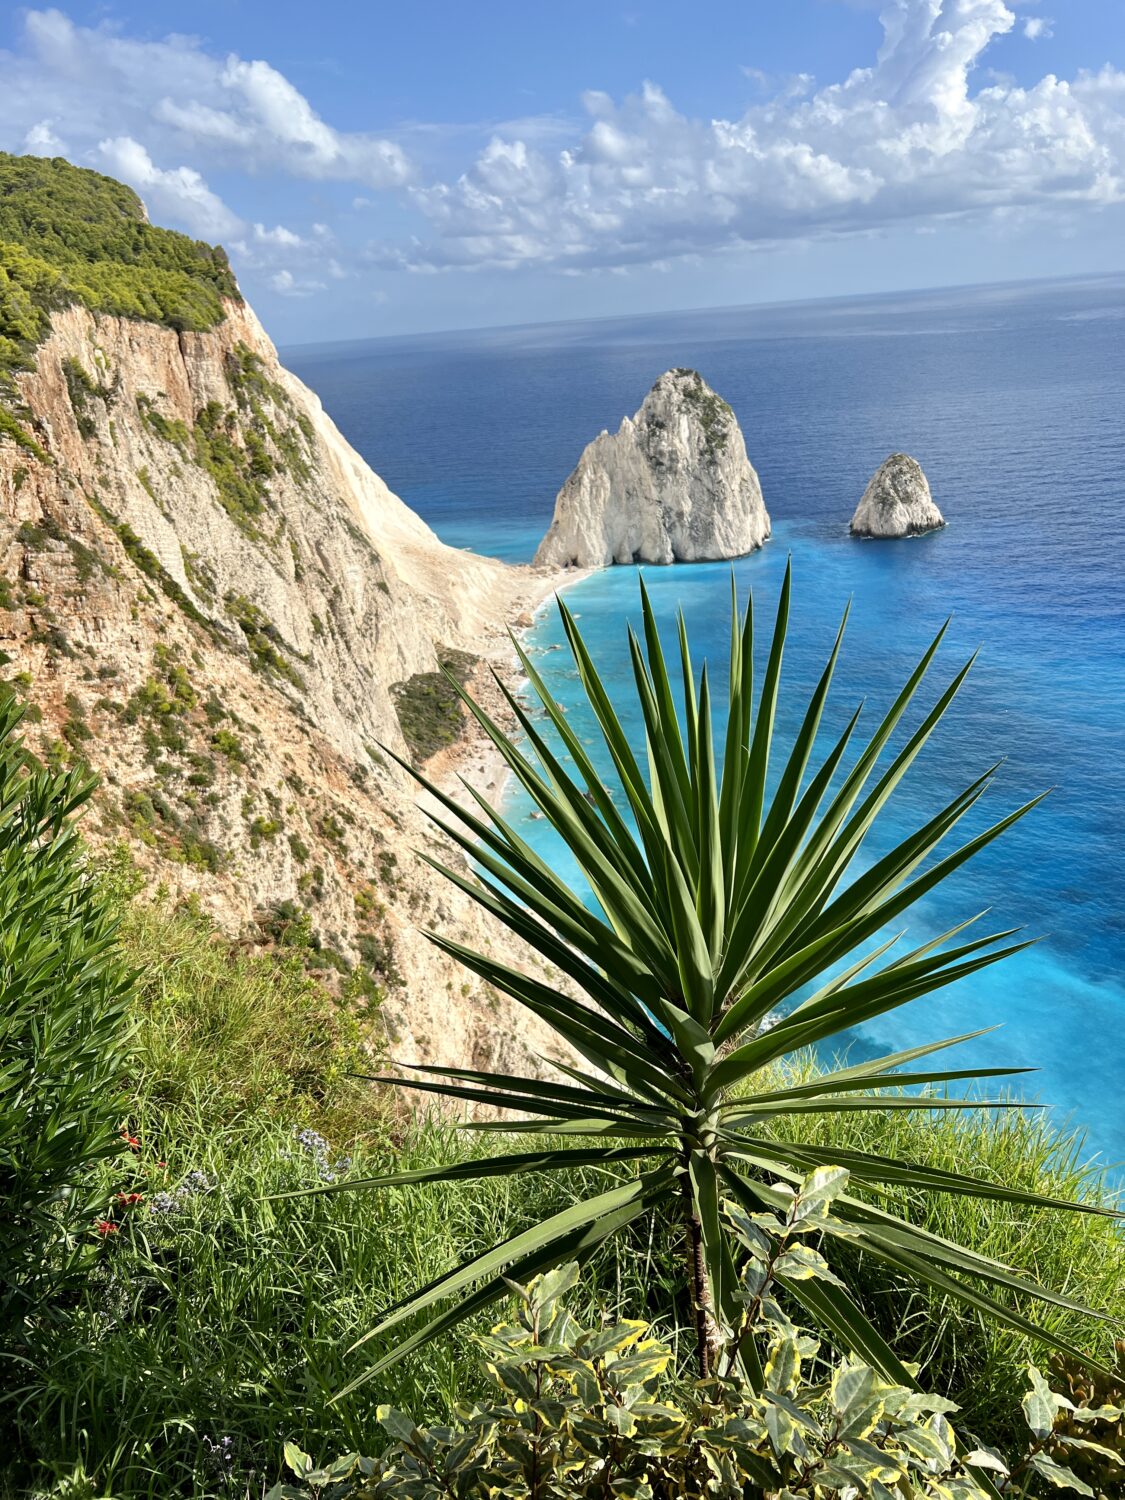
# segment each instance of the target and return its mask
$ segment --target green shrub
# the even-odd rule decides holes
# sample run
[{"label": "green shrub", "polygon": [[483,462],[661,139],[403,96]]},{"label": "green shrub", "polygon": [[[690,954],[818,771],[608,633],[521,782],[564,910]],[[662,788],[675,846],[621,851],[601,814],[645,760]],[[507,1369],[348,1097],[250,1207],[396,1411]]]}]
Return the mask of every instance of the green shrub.
[{"label": "green shrub", "polygon": [[420,763],[457,741],[463,729],[463,711],[456,684],[468,682],[477,660],[469,653],[451,650],[438,652],[441,670],[416,674],[393,687],[393,700],[403,737],[415,762]]},{"label": "green shrub", "polygon": [[[929,1231],[1012,1267],[1042,1285],[1052,1286],[1103,1315],[1103,1322],[1058,1307],[1043,1307],[1039,1318],[1051,1332],[1110,1364],[1121,1360],[1113,1345],[1125,1327],[1125,1235],[1120,1224],[1101,1216],[1063,1215],[1040,1203],[1018,1209],[981,1198],[956,1198],[889,1183],[878,1194],[879,1206],[917,1221]],[[1082,1132],[1058,1129],[1044,1113],[1012,1111],[925,1116],[901,1111],[847,1116],[805,1115],[791,1133],[809,1146],[810,1156],[848,1151],[875,1152],[952,1173],[972,1173],[1037,1198],[1058,1198],[1101,1205],[1119,1203],[1119,1195],[1104,1168],[1091,1165]],[[854,1283],[863,1308],[903,1359],[920,1363],[928,1387],[956,1396],[970,1425],[997,1442],[1011,1441],[1020,1421],[1018,1406],[1024,1367],[1033,1354],[1030,1342],[996,1321],[967,1311],[950,1296],[921,1288],[870,1258],[856,1258]],[[785,1075],[791,1086],[806,1082],[818,1072],[812,1059],[803,1059]]]},{"label": "green shrub", "polygon": [[0,1324],[11,1335],[32,1311],[44,1317],[56,1292],[83,1266],[92,1245],[93,1165],[123,1150],[120,1133],[126,1109],[122,1085],[127,1046],[130,977],[120,952],[114,910],[88,872],[72,818],[95,787],[86,772],[33,770],[17,735],[20,709],[11,698],[0,707],[0,1198],[4,1206],[4,1232],[0,1240]]},{"label": "green shrub", "polygon": [[[579,1266],[572,1262],[516,1290],[518,1320],[479,1338],[489,1389],[484,1401],[460,1406],[451,1424],[425,1430],[394,1406],[379,1405],[376,1416],[392,1444],[377,1461],[351,1453],[320,1466],[293,1442],[284,1455],[297,1484],[277,1484],[265,1500],[391,1500],[490,1500],[503,1495],[529,1500],[594,1500],[615,1495],[634,1500],[826,1500],[985,1500],[995,1475],[1017,1494],[1040,1477],[1056,1488],[1094,1495],[1071,1466],[1096,1460],[1114,1483],[1125,1462],[1121,1406],[1073,1400],[1054,1391],[1034,1366],[1022,1405],[1026,1423],[1021,1443],[1008,1457],[972,1443],[960,1443],[948,1419],[956,1404],[889,1381],[859,1359],[826,1362],[817,1343],[790,1321],[780,1302],[783,1282],[794,1274],[831,1281],[831,1272],[813,1245],[848,1175],[825,1168],[801,1183],[782,1219],[768,1214],[735,1220],[750,1257],[740,1287],[743,1328],[727,1337],[723,1374],[688,1385],[676,1382],[672,1351],[640,1320],[582,1327],[559,1300],[579,1283]],[[763,1342],[764,1375],[757,1387],[745,1378],[737,1359],[739,1333],[750,1330]]]}]

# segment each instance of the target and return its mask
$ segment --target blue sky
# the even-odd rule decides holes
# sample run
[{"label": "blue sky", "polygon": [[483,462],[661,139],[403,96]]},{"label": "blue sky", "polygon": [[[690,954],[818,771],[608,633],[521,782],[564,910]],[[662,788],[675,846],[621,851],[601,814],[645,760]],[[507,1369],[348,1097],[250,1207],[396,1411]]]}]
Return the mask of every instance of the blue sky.
[{"label": "blue sky", "polygon": [[278,341],[291,342],[1125,269],[1125,0],[714,0],[689,8],[680,0],[569,0],[562,6],[504,0],[326,1],[203,0],[189,5],[110,3],[0,10],[0,149],[58,154],[131,182],[156,220],[226,244],[245,291]]}]

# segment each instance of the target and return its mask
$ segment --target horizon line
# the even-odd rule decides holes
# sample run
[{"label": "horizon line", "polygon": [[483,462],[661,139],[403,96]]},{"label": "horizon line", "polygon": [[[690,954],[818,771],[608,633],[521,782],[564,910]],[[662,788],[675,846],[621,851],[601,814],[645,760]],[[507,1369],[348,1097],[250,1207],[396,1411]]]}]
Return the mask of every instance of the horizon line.
[{"label": "horizon line", "polygon": [[782,298],[757,302],[712,304],[637,312],[557,319],[547,319],[368,335],[353,338],[277,343],[277,351],[328,350],[366,344],[539,330],[617,323],[623,324],[656,318],[669,318],[728,312],[735,313],[846,303],[856,303],[948,293],[1027,288],[1064,284],[1079,284],[1119,280],[1125,277],[1125,267],[1119,270],[912,287],[889,291],[848,293],[800,298]]}]

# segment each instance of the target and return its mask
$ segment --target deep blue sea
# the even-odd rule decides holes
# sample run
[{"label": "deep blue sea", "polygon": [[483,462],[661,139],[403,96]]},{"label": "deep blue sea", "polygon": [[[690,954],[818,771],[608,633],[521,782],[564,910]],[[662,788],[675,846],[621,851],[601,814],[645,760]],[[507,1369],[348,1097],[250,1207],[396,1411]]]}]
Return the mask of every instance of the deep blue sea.
[{"label": "deep blue sea", "polygon": [[[636,409],[655,378],[669,366],[692,365],[734,406],[774,524],[773,541],[734,567],[740,591],[752,590],[763,627],[771,616],[787,555],[794,563],[794,607],[779,736],[791,733],[849,598],[854,604],[824,740],[862,697],[871,726],[944,619],[953,616],[932,692],[980,645],[981,655],[958,701],[894,801],[869,854],[876,856],[998,759],[1006,758],[994,786],[962,827],[969,834],[1048,786],[1048,801],[909,915],[911,946],[987,906],[996,927],[1022,926],[1043,940],[1028,952],[841,1039],[855,1057],[998,1023],[1001,1029],[961,1049],[962,1064],[1036,1065],[1022,1092],[1089,1130],[1091,1149],[1117,1164],[1125,1155],[1125,491],[1125,277],[804,303],[287,349],[286,362],[317,391],[347,436],[394,489],[449,542],[512,560],[528,560],[550,519],[555,494],[589,439]],[[949,524],[943,532],[907,542],[859,542],[847,536],[847,521],[872,471],[890,451],[918,456]],[[729,564],[644,569],[662,620],[684,609],[696,655],[721,670],[727,655]],[[627,716],[631,698],[623,621],[637,615],[636,568],[613,568],[576,585],[567,597]],[[531,638],[554,690],[589,735],[555,615],[547,612]],[[551,836],[517,799],[511,807],[532,842],[549,845]]]}]

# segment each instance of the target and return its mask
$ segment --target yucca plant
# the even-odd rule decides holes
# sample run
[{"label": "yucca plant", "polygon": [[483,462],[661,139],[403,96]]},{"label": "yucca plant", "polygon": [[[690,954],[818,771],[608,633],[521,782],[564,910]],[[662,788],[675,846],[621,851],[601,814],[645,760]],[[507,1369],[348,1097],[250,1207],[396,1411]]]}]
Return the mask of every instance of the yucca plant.
[{"label": "yucca plant", "polygon": [[[415,773],[451,817],[437,821],[470,855],[478,874],[423,858],[547,960],[560,977],[551,984],[431,931],[432,942],[550,1025],[588,1070],[560,1060],[551,1079],[416,1065],[400,1085],[523,1117],[476,1119],[466,1129],[580,1137],[574,1148],[523,1152],[348,1184],[371,1187],[636,1163],[628,1178],[468,1260],[392,1309],[369,1339],[444,1301],[452,1304],[383,1354],[356,1385],[546,1268],[579,1259],[644,1215],[680,1216],[685,1232],[685,1280],[695,1315],[699,1369],[705,1376],[740,1318],[734,1254],[721,1206],[758,1214],[784,1208],[800,1178],[817,1165],[847,1169],[853,1189],[836,1200],[824,1243],[838,1238],[1025,1334],[1055,1343],[995,1290],[1086,1311],[1013,1270],[882,1210],[870,1190],[892,1183],[1025,1205],[1056,1201],[978,1179],[868,1153],[806,1147],[786,1139],[786,1120],[807,1112],[1012,1107],[1008,1101],[901,1091],[1026,1071],[912,1065],[968,1037],[952,1037],[778,1087],[777,1063],[985,968],[1027,946],[1009,931],[962,938],[974,918],[898,957],[882,930],[1036,805],[1037,797],[941,857],[928,859],[980,799],[996,769],[988,770],[895,847],[845,882],[879,815],[950,706],[972,662],[961,668],[880,773],[877,765],[935,658],[943,628],[859,753],[850,755],[859,709],[813,770],[813,751],[843,636],[846,616],[786,758],[770,773],[791,587],[787,571],[755,709],[753,604],[740,616],[733,586],[727,728],[719,774],[707,670],[694,673],[682,615],[679,622],[679,703],[650,602],[642,586],[643,640],[629,630],[632,665],[645,731],[645,756],[635,755],[571,613],[559,602],[565,634],[625,800],[620,807],[526,652],[521,663],[555,737],[505,689],[524,740],[519,746],[462,690],[468,709],[576,860],[597,903],[591,908],[522,837],[515,826],[471,788],[479,817]],[[796,1270],[781,1283],[818,1325],[893,1381],[910,1377],[841,1283]],[[752,1342],[741,1351],[751,1378],[760,1375]],[[1059,1201],[1060,1210],[1107,1211]]]}]

